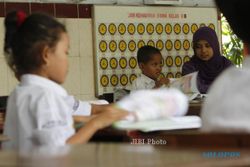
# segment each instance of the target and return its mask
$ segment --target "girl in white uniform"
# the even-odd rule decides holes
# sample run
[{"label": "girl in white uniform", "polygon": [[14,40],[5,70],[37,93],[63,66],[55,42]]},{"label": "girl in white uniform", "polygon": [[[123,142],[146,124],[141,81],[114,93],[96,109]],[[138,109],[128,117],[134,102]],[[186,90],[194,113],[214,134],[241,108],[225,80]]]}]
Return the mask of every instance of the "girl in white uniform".
[{"label": "girl in white uniform", "polygon": [[3,148],[10,148],[19,149],[23,147],[41,146],[61,146],[67,144],[86,143],[96,131],[109,125],[127,115],[127,112],[116,109],[111,105],[97,109],[92,109],[94,114],[101,110],[105,110],[89,121],[76,133],[73,126],[72,109],[72,97],[68,95],[66,91],[59,85],[64,82],[68,69],[68,62],[69,38],[64,26],[53,18],[43,14],[33,14],[26,18],[24,12],[12,12],[7,15],[5,19],[5,26],[6,30],[4,51],[9,65],[19,79],[20,83],[9,96],[7,107],[7,112],[4,130],[4,135],[8,136],[9,141],[3,143]]}]

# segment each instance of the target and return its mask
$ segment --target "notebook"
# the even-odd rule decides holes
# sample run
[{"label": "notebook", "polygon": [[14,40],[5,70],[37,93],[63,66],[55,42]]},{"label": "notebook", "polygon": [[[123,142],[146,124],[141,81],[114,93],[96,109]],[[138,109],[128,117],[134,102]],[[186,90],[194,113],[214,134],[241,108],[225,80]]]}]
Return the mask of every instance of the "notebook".
[{"label": "notebook", "polygon": [[140,121],[136,122],[126,121],[119,121],[113,124],[113,127],[117,129],[124,130],[137,130],[145,132],[159,131],[166,130],[171,130],[190,129],[196,129],[201,127],[201,121],[200,117],[196,116],[180,116],[178,117],[171,117],[162,119],[152,120]]}]

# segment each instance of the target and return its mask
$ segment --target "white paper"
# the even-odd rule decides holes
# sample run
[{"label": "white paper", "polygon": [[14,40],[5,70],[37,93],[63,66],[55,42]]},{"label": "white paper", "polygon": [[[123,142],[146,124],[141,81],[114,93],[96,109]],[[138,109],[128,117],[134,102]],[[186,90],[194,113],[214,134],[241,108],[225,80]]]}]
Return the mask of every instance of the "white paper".
[{"label": "white paper", "polygon": [[198,72],[195,72],[188,74],[179,78],[170,78],[170,82],[168,86],[171,88],[176,88],[180,90],[184,93],[186,94],[191,93],[199,93],[197,86],[197,78]]},{"label": "white paper", "polygon": [[170,88],[174,88],[178,89],[184,93],[188,97],[189,101],[191,101],[195,99],[199,99],[199,100],[207,96],[206,94],[201,94],[198,89],[197,86],[197,78],[198,72],[195,72],[191,73],[181,77],[182,78],[170,78],[170,82],[168,86]]}]

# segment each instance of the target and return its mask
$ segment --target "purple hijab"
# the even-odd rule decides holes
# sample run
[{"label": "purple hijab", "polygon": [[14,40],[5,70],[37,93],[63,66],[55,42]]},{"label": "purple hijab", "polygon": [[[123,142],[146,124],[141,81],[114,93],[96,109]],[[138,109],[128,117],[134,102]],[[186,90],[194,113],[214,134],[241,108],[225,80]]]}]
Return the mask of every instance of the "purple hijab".
[{"label": "purple hijab", "polygon": [[199,71],[199,77],[207,82],[207,84],[211,84],[214,80],[223,70],[233,64],[231,62],[223,56],[221,55],[220,50],[218,38],[215,31],[212,29],[208,27],[201,27],[194,33],[193,38],[193,46],[195,46],[195,43],[199,41],[200,40],[205,40],[209,43],[213,50],[214,54],[212,58],[207,61],[202,60],[195,55],[190,59],[190,63],[194,64],[196,70]]}]

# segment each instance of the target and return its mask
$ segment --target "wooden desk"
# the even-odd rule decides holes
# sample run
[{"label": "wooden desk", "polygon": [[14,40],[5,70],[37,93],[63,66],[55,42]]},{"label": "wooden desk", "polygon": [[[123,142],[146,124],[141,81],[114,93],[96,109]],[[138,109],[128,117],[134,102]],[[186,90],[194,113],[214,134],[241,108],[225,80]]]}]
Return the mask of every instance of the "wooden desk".
[{"label": "wooden desk", "polygon": [[2,142],[8,141],[10,139],[8,137],[2,134],[0,134],[0,150],[2,146]]},{"label": "wooden desk", "polygon": [[3,142],[9,140],[9,138],[8,137],[3,135],[4,134],[0,134],[0,142]]},{"label": "wooden desk", "polygon": [[96,133],[90,142],[123,142],[127,143],[136,142],[136,144],[140,143],[143,139],[144,145],[149,140],[160,143],[163,145],[170,147],[176,147],[180,148],[184,147],[189,148],[228,148],[232,147],[237,148],[250,148],[250,134],[240,133],[236,134],[222,133],[206,133],[202,132],[198,129],[175,130],[169,131],[162,131],[150,132],[146,133],[138,131],[131,132],[121,131],[114,129],[110,127],[100,131]]},{"label": "wooden desk", "polygon": [[127,135],[127,131],[123,130],[118,130],[111,127],[107,127],[107,128],[102,129],[96,132],[90,140],[90,142],[130,142],[131,138]]},{"label": "wooden desk", "polygon": [[189,105],[188,111],[186,115],[193,115],[200,116],[201,111],[202,107],[203,101],[197,101],[193,102],[190,102]]},{"label": "wooden desk", "polygon": [[[226,149],[222,150],[210,149],[181,149],[160,147],[156,147],[152,145],[141,145],[105,143],[93,143],[91,144],[79,145],[69,148],[51,149],[53,150],[39,149],[36,148],[18,153],[14,151],[0,151],[0,166],[21,167],[52,167],[56,166],[65,167],[80,167],[84,166],[89,167],[139,167],[164,167],[168,166],[173,167],[209,167],[214,166],[218,167],[239,166],[246,166],[250,165],[250,151],[243,149]],[[235,152],[241,155],[237,157],[211,158],[204,156],[204,153],[209,152],[220,152],[218,151],[229,152]]]},{"label": "wooden desk", "polygon": [[[131,140],[130,137],[127,136],[127,132],[125,131],[117,130],[111,127],[109,127],[98,131],[91,139],[90,141],[99,142],[128,142]],[[192,102],[189,104],[189,108],[187,114],[188,115],[193,115],[200,116],[200,114],[202,106],[203,101],[195,101],[197,102]]]},{"label": "wooden desk", "polygon": [[3,131],[3,129],[5,118],[6,108],[2,107],[0,107],[0,135]]},{"label": "wooden desk", "polygon": [[181,147],[204,148],[227,148],[231,147],[238,148],[249,148],[250,146],[250,134],[240,133],[236,134],[224,133],[207,133],[201,132],[198,130],[176,130],[174,131],[162,131],[146,133],[140,132],[137,133],[137,137],[135,134],[135,138],[143,139],[148,140],[148,139],[152,139],[160,141],[160,140],[164,140],[167,142],[167,146]]}]

